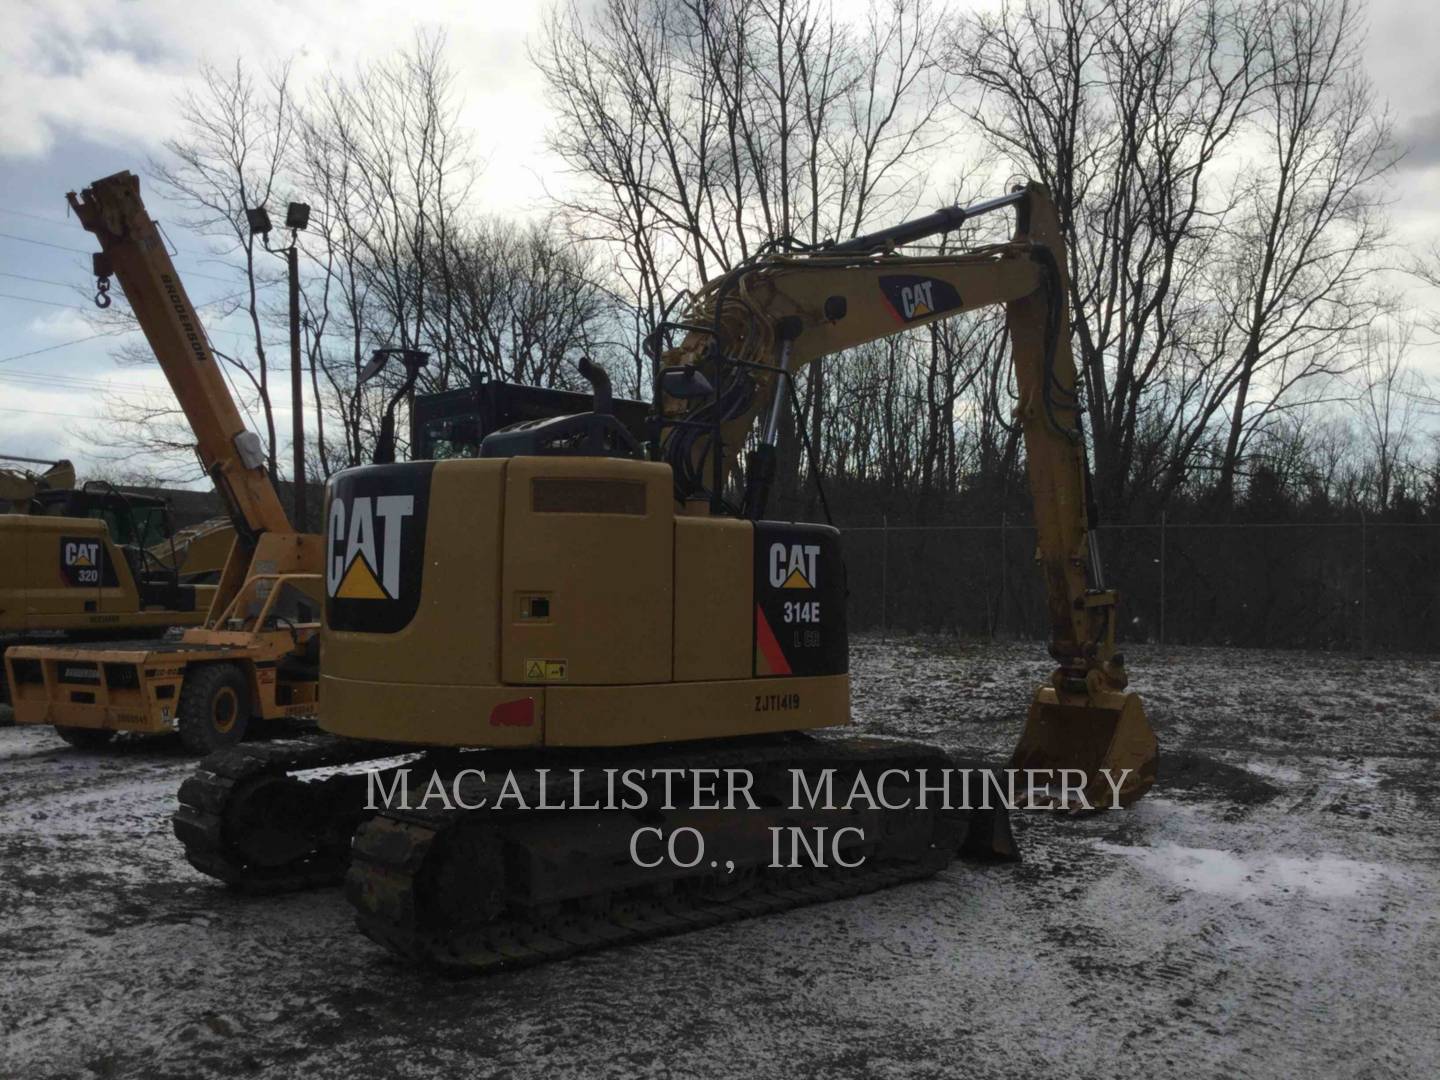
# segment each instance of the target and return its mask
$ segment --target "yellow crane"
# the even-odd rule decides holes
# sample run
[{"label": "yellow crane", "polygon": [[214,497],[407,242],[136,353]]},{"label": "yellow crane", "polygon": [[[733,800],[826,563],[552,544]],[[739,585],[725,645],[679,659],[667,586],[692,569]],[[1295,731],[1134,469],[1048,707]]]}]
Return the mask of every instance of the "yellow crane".
[{"label": "yellow crane", "polygon": [[63,647],[29,646],[9,650],[6,658],[17,723],[53,724],[72,742],[101,745],[119,731],[146,733],[178,731],[185,744],[200,752],[240,740],[252,719],[311,716],[316,707],[321,592],[319,537],[294,531],[268,475],[262,443],[243,423],[196,312],[173,265],[160,232],[143,205],[138,177],[122,171],[68,196],[70,207],[101,247],[94,264],[102,292],[115,275],[195,435],[197,456],[226,505],[235,537],[202,623],[172,641],[92,644]]},{"label": "yellow crane", "polygon": [[[322,728],[340,738],[265,755],[215,754],[183,786],[174,825],[194,866],[239,887],[285,888],[345,877],[363,932],[413,959],[472,970],[526,963],[934,875],[956,856],[1013,853],[1004,810],[926,806],[923,787],[954,764],[938,749],[872,738],[818,738],[809,733],[851,723],[843,555],[835,528],[763,518],[785,383],[793,372],[830,354],[989,304],[1007,309],[1057,671],[1036,693],[1012,764],[1019,768],[1082,770],[1072,786],[1093,806],[1128,805],[1154,782],[1156,743],[1114,644],[1116,593],[1102,583],[1087,506],[1084,450],[1065,306],[1066,262],[1054,207],[1045,189],[1034,186],[827,248],[754,257],[699,291],[680,324],[685,339],[660,357],[654,429],[648,448],[613,414],[604,372],[582,365],[595,390],[593,412],[526,422],[487,436],[476,459],[384,464],[337,473],[328,486]],[[894,249],[1005,207],[1017,212],[1014,239],[960,255],[904,256]],[[794,783],[889,791],[882,805],[796,805]],[[309,781],[301,770],[363,762],[398,744],[430,751],[417,762]],[[829,836],[831,863],[800,868],[774,858],[777,835]],[[446,796],[417,810],[390,798],[417,771]],[[530,815],[553,775],[576,777],[567,809]],[[651,857],[688,830],[704,838],[706,857],[692,862]],[[642,807],[603,812],[617,777],[633,779]],[[753,807],[716,809],[715,784],[743,780]],[[762,422],[741,486],[730,478],[755,422]],[[668,785],[676,774],[711,777],[708,788]]]}]

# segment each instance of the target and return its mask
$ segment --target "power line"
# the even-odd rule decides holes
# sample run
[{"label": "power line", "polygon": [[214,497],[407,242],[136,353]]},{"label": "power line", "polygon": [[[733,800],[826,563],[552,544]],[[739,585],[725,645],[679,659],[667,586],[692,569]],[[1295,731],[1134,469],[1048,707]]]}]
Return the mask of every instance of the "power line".
[{"label": "power line", "polygon": [[[29,388],[51,386],[64,390],[99,392],[109,396],[132,396],[163,392],[161,387],[136,384],[118,386],[113,383],[37,372],[0,372],[0,381],[16,383]],[[170,391],[167,386],[164,391]]]},{"label": "power line", "polygon": [[[49,306],[68,308],[89,314],[91,310],[87,307],[20,295],[0,292],[0,298],[29,302]],[[230,301],[246,295],[250,291],[246,288],[230,294],[204,301],[194,305],[198,309]]]},{"label": "power line", "polygon": [[50,248],[84,255],[92,253],[89,251],[71,247],[0,231],[0,237]]},{"label": "power line", "polygon": [[[95,252],[0,231],[0,238],[4,238],[63,251],[84,255],[91,255]],[[224,278],[195,271],[191,271],[183,276],[213,280],[228,284],[234,284],[234,278]],[[257,288],[272,286],[281,282],[275,281],[256,282]],[[199,255],[181,251],[177,248],[176,254],[194,258],[202,258]],[[245,273],[241,267],[232,266],[239,273]],[[224,261],[214,257],[219,261]]]},{"label": "power line", "polygon": [[46,416],[77,419],[93,420],[100,419],[94,414],[82,414],[14,408],[10,407],[0,407],[0,412],[15,413],[26,415]]},{"label": "power line", "polygon": [[[10,272],[0,272],[0,276],[8,277],[40,284],[72,289],[79,287],[78,283],[59,281]],[[222,298],[202,302],[201,306],[245,295],[248,291],[248,287]],[[197,276],[233,285],[235,280],[220,278],[210,275],[200,275],[190,274],[191,278]],[[256,282],[257,288],[264,288],[281,283],[277,281]]]},{"label": "power line", "polygon": [[134,328],[125,328],[116,330],[104,331],[84,337],[29,351],[0,358],[0,364],[64,348],[93,340],[97,338],[109,336],[116,336],[135,332]]},{"label": "power line", "polygon": [[59,216],[46,216],[8,208],[0,207],[0,213],[4,213],[16,216],[23,217],[49,224],[64,224],[66,219]]},{"label": "power line", "polygon": [[0,276],[10,277],[30,282],[68,288],[76,287],[74,282],[63,282],[50,279],[40,278],[22,274],[17,274],[9,272],[0,272]]},{"label": "power line", "polygon": [[67,308],[83,312],[89,312],[86,307],[19,295],[0,292],[0,298],[29,302],[43,305]]}]

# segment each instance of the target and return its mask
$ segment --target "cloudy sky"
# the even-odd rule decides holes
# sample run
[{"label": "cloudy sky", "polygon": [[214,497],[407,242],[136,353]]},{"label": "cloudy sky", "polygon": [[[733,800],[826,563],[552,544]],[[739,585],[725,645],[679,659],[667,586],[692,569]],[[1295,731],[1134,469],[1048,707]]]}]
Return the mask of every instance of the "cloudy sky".
[{"label": "cloudy sky", "polygon": [[[83,476],[95,460],[87,442],[105,394],[130,399],[164,383],[157,369],[117,368],[111,354],[119,339],[97,336],[88,314],[90,237],[66,214],[63,193],[122,168],[140,172],[174,129],[174,101],[204,59],[227,65],[238,54],[253,64],[292,57],[302,82],[331,67],[343,71],[389,52],[418,28],[444,28],[465,101],[464,119],[487,166],[474,197],[490,212],[528,214],[543,206],[545,188],[562,182],[542,146],[548,118],[539,81],[526,59],[525,42],[536,33],[547,0],[408,0],[403,4],[365,0],[113,0],[105,5],[73,0],[6,0],[5,34],[0,37],[0,326],[0,453],[77,460]],[[1440,16],[1427,0],[1370,0],[1370,72],[1412,151],[1396,180],[1392,217],[1398,234],[1419,246],[1440,236]],[[175,260],[197,305],[235,291],[241,275],[175,222],[176,213],[151,191],[146,201],[180,251]],[[209,331],[223,341],[230,328],[212,325]],[[276,421],[288,430],[288,413]]]}]

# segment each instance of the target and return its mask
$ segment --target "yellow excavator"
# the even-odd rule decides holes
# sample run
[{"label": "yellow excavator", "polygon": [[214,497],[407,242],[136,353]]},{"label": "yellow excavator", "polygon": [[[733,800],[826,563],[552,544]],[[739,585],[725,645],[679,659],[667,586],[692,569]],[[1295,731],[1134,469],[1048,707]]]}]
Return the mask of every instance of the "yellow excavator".
[{"label": "yellow excavator", "polygon": [[[234,539],[216,583],[206,588],[203,622],[170,641],[113,641],[69,646],[23,646],[8,650],[6,663],[17,723],[54,725],[66,740],[78,745],[99,746],[121,731],[151,734],[176,731],[189,748],[203,753],[241,740],[252,720],[315,715],[322,589],[320,537],[294,531],[268,474],[261,442],[243,423],[196,312],[176,272],[161,235],[142,203],[137,176],[123,171],[68,196],[71,208],[102,249],[93,258],[100,296],[113,274],[118,280],[195,435],[198,458],[226,504]],[[188,538],[198,551],[213,550],[225,541],[225,530],[207,525]]]},{"label": "yellow excavator", "polygon": [[[826,355],[991,304],[1006,305],[1052,630],[1053,680],[1037,691],[1011,765],[1018,769],[1079,769],[1090,806],[1129,805],[1154,783],[1157,744],[1114,645],[1117,594],[1103,584],[1088,509],[1085,457],[1066,309],[1066,261],[1053,203],[1034,183],[986,203],[946,209],[893,229],[805,252],[762,252],[706,286],[653,344],[658,376],[647,446],[613,414],[603,371],[581,364],[594,389],[594,411],[524,422],[486,436],[478,458],[371,465],[335,475],[327,494],[321,726],[334,737],[301,746],[241,747],[210,756],[182,788],[174,826],[193,865],[242,889],[285,889],[341,877],[363,932],[409,958],[467,972],[527,963],[929,877],[957,857],[1014,854],[1005,810],[927,805],[922,786],[954,765],[939,749],[876,738],[815,736],[850,723],[845,573],[836,529],[763,519],[785,391],[792,373]],[[1007,206],[1018,215],[1013,240],[960,254],[902,256],[896,249]],[[889,790],[882,806],[797,804],[794,784]],[[852,868],[775,857],[778,835],[830,836],[831,854]],[[740,775],[754,803],[742,810],[715,809],[715,782]],[[616,779],[633,781],[641,807],[611,811]],[[566,808],[527,814],[561,776]],[[704,860],[674,849],[686,829],[704,838]],[[646,828],[670,846],[669,862],[635,839]],[[762,425],[739,482],[736,461],[757,419]],[[425,752],[415,761],[377,760],[399,747]],[[662,335],[684,331],[672,349]]]},{"label": "yellow excavator", "polygon": [[[192,543],[193,529],[174,530],[166,499],[128,490],[98,480],[77,487],[72,463],[5,457],[9,460],[48,467],[41,471],[0,467],[0,472],[0,596],[0,652],[24,644],[160,635],[170,628],[201,623],[214,593],[211,581],[225,559],[219,544],[229,545],[229,524],[207,531],[205,543]],[[8,698],[8,685],[0,665],[0,701]]]},{"label": "yellow excavator", "polygon": [[[65,459],[55,461],[12,455],[0,454],[0,461],[7,461],[21,465],[0,466],[0,512],[27,513],[31,498],[42,491],[74,488],[76,476],[73,464]],[[43,473],[27,468],[23,465],[44,465]]]}]

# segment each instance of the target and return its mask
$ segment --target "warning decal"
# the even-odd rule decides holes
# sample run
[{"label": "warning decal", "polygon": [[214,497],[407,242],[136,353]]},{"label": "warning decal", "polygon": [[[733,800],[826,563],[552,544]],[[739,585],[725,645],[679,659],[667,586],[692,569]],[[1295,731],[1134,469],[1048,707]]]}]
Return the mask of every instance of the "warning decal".
[{"label": "warning decal", "polygon": [[548,682],[567,681],[568,660],[563,659],[527,658],[525,662],[525,681]]}]

